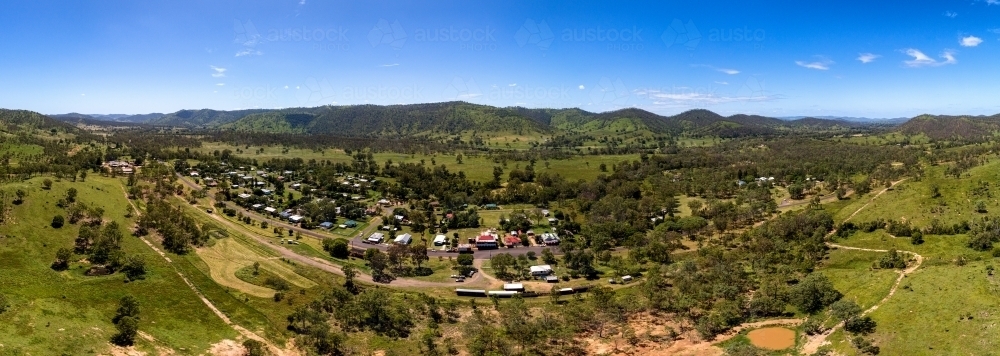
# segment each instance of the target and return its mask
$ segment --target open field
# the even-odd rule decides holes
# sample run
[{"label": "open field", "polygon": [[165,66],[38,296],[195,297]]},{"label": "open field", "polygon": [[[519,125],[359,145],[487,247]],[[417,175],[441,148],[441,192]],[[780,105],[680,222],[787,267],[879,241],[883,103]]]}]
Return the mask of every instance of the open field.
[{"label": "open field", "polygon": [[52,229],[49,224],[56,209],[55,202],[70,186],[79,190],[78,200],[103,207],[106,219],[118,221],[124,228],[132,225],[124,216],[128,204],[121,193],[118,180],[93,176],[85,182],[56,181],[51,191],[41,189],[41,177],[23,183],[6,185],[4,189],[22,188],[30,193],[24,203],[12,207],[9,222],[0,227],[0,291],[11,299],[12,309],[0,315],[0,343],[5,353],[48,354],[109,353],[108,340],[115,330],[110,320],[121,297],[131,295],[138,299],[142,308],[141,330],[157,341],[138,340],[138,350],[154,351],[157,346],[200,353],[219,340],[236,338],[237,333],[219,320],[184,284],[169,265],[139,240],[126,235],[121,247],[128,254],[144,255],[148,272],[146,279],[125,284],[121,275],[90,277],[83,274],[86,263],[72,262],[68,271],[58,272],[48,268],[59,248],[72,246],[79,226],[67,224],[60,229]]},{"label": "open field", "polygon": [[[457,154],[414,154],[392,153],[374,153],[374,157],[381,167],[388,159],[395,163],[423,163],[429,166],[433,164],[444,165],[452,172],[464,172],[470,180],[484,182],[492,180],[493,166],[503,166],[505,175],[517,167],[525,168],[530,162],[509,161],[505,162],[495,162],[486,156],[464,155],[462,164],[457,163]],[[602,174],[609,174],[612,165],[624,161],[639,160],[639,155],[611,155],[591,156],[576,156],[566,159],[557,160],[537,161],[535,167],[536,173],[549,172],[574,180],[578,179],[591,180]],[[206,153],[228,149],[233,151],[235,155],[264,161],[275,158],[301,158],[307,161],[311,160],[350,163],[353,159],[341,150],[331,149],[319,152],[311,150],[294,148],[284,148],[280,146],[261,146],[239,147],[218,143],[205,143],[199,150]],[[608,172],[602,172],[600,168],[601,164],[605,164]],[[244,153],[235,153],[237,149],[241,149]]]},{"label": "open field", "polygon": [[275,290],[248,283],[236,277],[236,272],[242,268],[252,266],[255,262],[260,263],[261,268],[301,288],[312,288],[317,284],[297,274],[273,257],[263,256],[252,251],[233,239],[220,239],[212,247],[198,248],[197,255],[208,264],[211,271],[212,278],[221,285],[233,288],[257,297],[266,298],[273,296]]}]

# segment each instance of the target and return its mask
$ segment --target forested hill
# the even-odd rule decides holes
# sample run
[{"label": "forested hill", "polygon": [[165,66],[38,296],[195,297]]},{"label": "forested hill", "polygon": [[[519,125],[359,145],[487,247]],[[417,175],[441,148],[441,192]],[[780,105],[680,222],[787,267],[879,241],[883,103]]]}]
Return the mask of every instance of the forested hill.
[{"label": "forested hill", "polygon": [[80,133],[77,128],[64,122],[60,121],[33,111],[21,110],[0,109],[0,130],[10,133],[41,131],[53,132],[52,129],[57,132]]},{"label": "forested hill", "polygon": [[898,132],[910,135],[924,134],[930,138],[939,140],[952,139],[981,140],[994,135],[1000,130],[1000,114],[989,116],[946,116],[924,115],[918,116],[897,127]]},{"label": "forested hill", "polygon": [[[677,135],[719,137],[769,136],[795,132],[852,130],[867,126],[888,127],[896,122],[860,122],[827,118],[805,117],[794,120],[743,114],[724,116],[705,109],[690,110],[676,115],[664,116],[636,108],[630,108],[600,113],[589,112],[578,108],[556,109],[513,107],[497,107],[461,102],[426,103],[425,104],[325,106],[308,108],[258,109],[224,111],[207,109],[179,111],[167,114],[132,115],[88,115],[72,113],[51,116],[72,123],[97,123],[101,121],[122,121],[165,126],[230,130],[251,133],[331,134],[360,137],[385,136],[434,136],[468,133],[516,135],[580,134],[598,137],[618,133],[645,133],[655,135]],[[996,117],[953,117],[924,115],[913,119],[897,129],[908,134],[926,133],[930,138],[979,137],[1000,127],[1000,120]]]},{"label": "forested hill", "polygon": [[152,122],[158,124],[227,129],[249,132],[268,133],[284,133],[335,134],[355,136],[389,135],[454,134],[462,132],[503,133],[520,135],[543,134],[563,132],[590,133],[605,131],[645,131],[656,134],[732,137],[768,135],[798,128],[850,128],[862,125],[843,121],[811,118],[789,121],[769,117],[746,115],[723,116],[707,110],[693,110],[671,116],[664,116],[634,108],[601,113],[594,113],[575,108],[567,109],[532,109],[520,107],[501,108],[462,102],[380,106],[376,105],[334,106],[272,110],[253,110],[226,112],[205,110],[174,113]]}]

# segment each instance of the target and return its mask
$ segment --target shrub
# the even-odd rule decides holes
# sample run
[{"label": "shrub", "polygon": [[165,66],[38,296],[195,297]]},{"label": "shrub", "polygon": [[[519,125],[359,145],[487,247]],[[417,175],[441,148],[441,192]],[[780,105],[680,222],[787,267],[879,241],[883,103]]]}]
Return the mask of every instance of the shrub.
[{"label": "shrub", "polygon": [[63,225],[64,227],[65,219],[62,215],[55,215],[52,220],[51,222],[51,226],[56,229],[61,228]]}]

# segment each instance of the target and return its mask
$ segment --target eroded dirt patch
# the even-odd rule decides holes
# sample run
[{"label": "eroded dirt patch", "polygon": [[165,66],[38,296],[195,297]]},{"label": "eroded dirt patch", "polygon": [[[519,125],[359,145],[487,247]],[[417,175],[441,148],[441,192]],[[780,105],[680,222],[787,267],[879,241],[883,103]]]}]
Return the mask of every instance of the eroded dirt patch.
[{"label": "eroded dirt patch", "polygon": [[771,350],[783,350],[795,346],[795,332],[790,329],[778,327],[769,327],[750,331],[747,336],[753,345],[760,348]]}]

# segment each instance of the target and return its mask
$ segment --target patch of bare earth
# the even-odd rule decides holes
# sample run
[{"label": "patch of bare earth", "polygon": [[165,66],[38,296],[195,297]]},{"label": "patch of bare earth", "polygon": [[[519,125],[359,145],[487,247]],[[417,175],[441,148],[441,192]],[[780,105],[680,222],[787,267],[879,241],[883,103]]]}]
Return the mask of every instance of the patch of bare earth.
[{"label": "patch of bare earth", "polygon": [[215,356],[240,356],[244,355],[246,351],[244,347],[235,341],[227,339],[212,345],[208,351],[209,354]]}]

